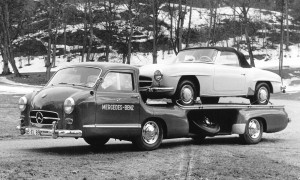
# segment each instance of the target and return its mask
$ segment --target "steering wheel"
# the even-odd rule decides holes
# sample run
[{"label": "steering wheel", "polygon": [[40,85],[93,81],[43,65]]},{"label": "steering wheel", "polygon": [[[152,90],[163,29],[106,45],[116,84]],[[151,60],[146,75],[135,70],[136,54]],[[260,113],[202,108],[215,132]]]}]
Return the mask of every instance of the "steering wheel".
[{"label": "steering wheel", "polygon": [[206,61],[212,62],[212,59],[208,56],[201,56],[199,60],[200,61],[205,61],[208,62]]}]

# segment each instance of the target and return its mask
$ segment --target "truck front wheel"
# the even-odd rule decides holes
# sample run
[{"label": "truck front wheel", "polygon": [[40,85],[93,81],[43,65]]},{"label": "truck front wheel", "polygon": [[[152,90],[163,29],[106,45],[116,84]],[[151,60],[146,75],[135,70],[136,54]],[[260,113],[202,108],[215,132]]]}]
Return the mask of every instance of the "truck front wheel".
[{"label": "truck front wheel", "polygon": [[262,138],[263,130],[263,126],[262,122],[256,119],[252,119],[247,122],[245,130],[245,133],[240,135],[241,140],[245,143],[248,144],[256,144],[260,142]]},{"label": "truck front wheel", "polygon": [[159,147],[162,141],[163,137],[163,129],[160,123],[155,121],[149,120],[144,123],[142,127],[141,134],[140,136],[133,140],[133,143],[141,150],[153,150]]},{"label": "truck front wheel", "polygon": [[96,137],[86,137],[84,138],[85,142],[94,147],[97,147],[102,146],[108,142],[110,138],[106,138],[100,137],[102,138]]}]

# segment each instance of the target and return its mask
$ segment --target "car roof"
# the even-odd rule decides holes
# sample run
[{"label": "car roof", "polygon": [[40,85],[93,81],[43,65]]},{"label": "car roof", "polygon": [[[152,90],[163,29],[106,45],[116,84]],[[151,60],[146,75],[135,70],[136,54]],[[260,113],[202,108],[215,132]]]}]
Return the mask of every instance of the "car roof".
[{"label": "car roof", "polygon": [[251,64],[250,66],[246,59],[244,55],[244,54],[239,51],[236,50],[236,49],[229,47],[222,47],[214,46],[212,47],[195,47],[182,49],[181,51],[183,51],[195,49],[215,49],[219,51],[224,51],[231,52],[235,53],[238,57],[241,67],[247,68],[251,68]]}]

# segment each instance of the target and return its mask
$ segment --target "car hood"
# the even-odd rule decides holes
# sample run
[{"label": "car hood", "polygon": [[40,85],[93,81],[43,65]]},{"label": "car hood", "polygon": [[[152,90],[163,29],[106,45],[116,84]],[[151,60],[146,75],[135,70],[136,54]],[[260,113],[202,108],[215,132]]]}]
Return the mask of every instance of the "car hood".
[{"label": "car hood", "polygon": [[79,94],[90,92],[85,89],[85,92],[83,88],[67,86],[49,86],[51,87],[46,87],[39,91],[35,92],[32,97],[31,103],[31,107],[36,110],[62,110],[64,101],[69,97],[75,97]]}]

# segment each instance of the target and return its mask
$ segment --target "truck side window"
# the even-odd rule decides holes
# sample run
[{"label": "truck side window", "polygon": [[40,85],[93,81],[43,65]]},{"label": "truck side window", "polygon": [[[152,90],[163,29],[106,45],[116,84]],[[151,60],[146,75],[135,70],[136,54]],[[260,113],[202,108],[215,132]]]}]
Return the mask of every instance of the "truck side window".
[{"label": "truck side window", "polygon": [[215,64],[221,65],[234,66],[239,66],[239,60],[236,54],[232,52],[221,52],[220,56],[216,59]]},{"label": "truck side window", "polygon": [[133,74],[129,73],[111,72],[109,72],[105,77],[103,83],[100,85],[98,90],[106,92],[123,91],[132,91],[134,90]]}]

